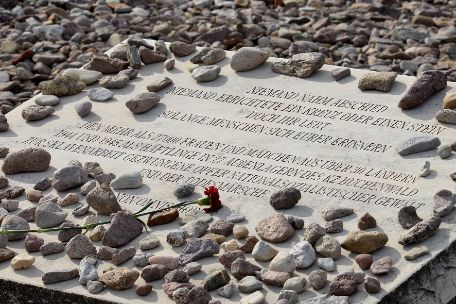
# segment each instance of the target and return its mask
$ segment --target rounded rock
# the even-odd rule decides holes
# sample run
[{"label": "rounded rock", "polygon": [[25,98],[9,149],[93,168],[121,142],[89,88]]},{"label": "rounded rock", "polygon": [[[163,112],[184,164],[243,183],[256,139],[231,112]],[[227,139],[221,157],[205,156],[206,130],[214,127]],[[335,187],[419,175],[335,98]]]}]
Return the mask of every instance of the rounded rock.
[{"label": "rounded rock", "polygon": [[254,47],[242,47],[232,56],[231,60],[230,65],[232,69],[239,72],[252,70],[267,61],[269,57],[269,53]]},{"label": "rounded rock", "polygon": [[108,100],[112,98],[114,95],[114,93],[110,90],[106,88],[100,87],[102,88],[94,88],[89,90],[87,94],[91,101],[99,102],[103,102]]}]

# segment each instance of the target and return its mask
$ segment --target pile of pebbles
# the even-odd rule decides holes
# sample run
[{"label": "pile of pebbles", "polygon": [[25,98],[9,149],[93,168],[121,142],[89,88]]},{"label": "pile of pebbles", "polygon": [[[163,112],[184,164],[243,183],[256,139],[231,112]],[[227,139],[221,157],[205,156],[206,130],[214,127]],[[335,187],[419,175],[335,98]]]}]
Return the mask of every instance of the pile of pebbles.
[{"label": "pile of pebbles", "polygon": [[[0,2],[0,112],[6,113],[41,90],[43,81],[52,79],[65,69],[79,68],[88,63],[93,55],[102,53],[127,38],[149,38],[171,42],[182,42],[200,46],[228,50],[257,46],[271,56],[289,58],[299,53],[316,52],[324,55],[325,62],[341,66],[412,75],[433,69],[441,71],[451,81],[456,81],[456,28],[454,22],[456,0],[416,1],[378,0],[350,1],[340,0],[323,1],[319,0],[191,0],[154,1],[138,0],[95,1],[89,0],[68,1],[26,0],[17,1],[5,0]],[[206,81],[217,74],[217,68],[212,68],[209,76],[201,76],[201,71],[194,72],[199,81]],[[108,80],[106,86],[120,86],[118,78],[115,84]],[[87,106],[81,106],[81,113],[88,113]]]}]

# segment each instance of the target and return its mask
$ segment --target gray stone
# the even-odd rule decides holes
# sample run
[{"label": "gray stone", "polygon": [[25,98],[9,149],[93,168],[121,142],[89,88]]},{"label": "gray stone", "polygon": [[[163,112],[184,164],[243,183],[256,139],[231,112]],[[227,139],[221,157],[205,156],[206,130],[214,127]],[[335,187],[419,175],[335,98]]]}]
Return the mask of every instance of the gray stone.
[{"label": "gray stone", "polygon": [[379,275],[383,274],[387,274],[390,270],[392,265],[392,258],[388,256],[385,256],[373,262],[370,268],[373,274]]},{"label": "gray stone", "polygon": [[67,244],[65,248],[65,251],[68,256],[73,259],[83,259],[85,256],[90,255],[96,255],[97,253],[96,247],[92,244],[88,236],[80,234],[78,234],[70,240]]},{"label": "gray stone", "polygon": [[86,201],[89,206],[96,210],[99,214],[104,215],[109,215],[116,212],[121,210],[120,206],[115,195],[110,188],[106,187],[97,187],[92,190],[86,195]]},{"label": "gray stone", "polygon": [[176,41],[177,42],[173,42],[169,45],[169,49],[176,57],[180,57],[187,56],[193,53],[196,49],[197,48],[193,45],[182,42]]},{"label": "gray stone", "polygon": [[327,274],[325,271],[319,270],[315,270],[310,273],[308,279],[310,283],[310,284],[314,290],[320,290],[324,288],[326,286],[327,282]]},{"label": "gray stone", "polygon": [[49,242],[51,243],[47,243],[41,246],[39,250],[42,256],[46,256],[49,255],[63,252],[65,250],[65,246],[61,243],[57,242]]},{"label": "gray stone", "polygon": [[255,291],[255,292],[249,295],[244,297],[240,300],[240,304],[261,304],[265,302],[265,296],[259,291]]},{"label": "gray stone", "polygon": [[239,72],[252,70],[267,61],[269,57],[269,53],[268,53],[257,48],[251,47],[242,47],[232,56],[231,60],[230,65],[232,69]]},{"label": "gray stone", "polygon": [[95,82],[102,77],[103,74],[101,72],[89,70],[82,69],[70,68],[71,69],[67,69],[61,74],[64,76],[68,76],[73,78],[82,82],[86,85],[89,85]]},{"label": "gray stone", "polygon": [[278,297],[279,301],[282,300],[287,300],[287,303],[292,304],[296,304],[298,301],[298,295],[296,291],[292,290],[281,290]]},{"label": "gray stone", "polygon": [[443,109],[436,113],[436,118],[439,122],[451,124],[453,125],[456,124],[456,110],[452,109]]},{"label": "gray stone", "polygon": [[186,264],[183,269],[183,271],[187,273],[187,275],[191,276],[195,274],[200,272],[202,268],[202,265],[196,262],[193,262]]},{"label": "gray stone", "polygon": [[414,226],[418,223],[422,221],[422,218],[419,217],[416,212],[416,208],[413,206],[406,206],[402,208],[401,208],[398,213],[398,220],[400,224],[404,229],[408,229]]},{"label": "gray stone", "polygon": [[127,59],[130,65],[133,69],[140,69],[142,65],[141,63],[141,59],[138,47],[134,45],[130,45],[130,46],[127,52]]},{"label": "gray stone", "polygon": [[116,266],[121,264],[131,259],[135,256],[136,252],[136,248],[134,246],[130,246],[132,247],[123,248],[117,252],[113,254],[111,263],[112,262]]},{"label": "gray stone", "polygon": [[302,241],[297,243],[291,247],[289,252],[292,256],[296,266],[296,268],[307,268],[311,266],[312,265],[316,258],[315,250],[314,249],[310,243],[306,241]]},{"label": "gray stone", "polygon": [[339,81],[351,75],[351,70],[348,68],[338,68],[334,70],[331,73],[333,77],[336,81]]},{"label": "gray stone", "polygon": [[214,240],[206,239],[200,239],[195,238],[191,239],[188,239],[186,244],[182,252],[179,257],[179,260],[182,265],[185,265],[191,262],[193,262],[205,257],[208,257],[213,255],[219,253],[219,245]]},{"label": "gray stone", "polygon": [[92,103],[89,101],[82,101],[75,104],[75,109],[77,113],[80,117],[84,117],[90,114],[92,107]]},{"label": "gray stone", "polygon": [[179,229],[183,231],[184,231],[189,238],[198,238],[204,235],[207,231],[209,226],[207,222],[202,221],[198,220],[195,220],[184,225]]},{"label": "gray stone", "polygon": [[291,273],[295,270],[296,266],[296,264],[294,260],[294,256],[285,252],[279,252],[271,261],[269,265],[269,270],[280,272],[284,272]]},{"label": "gray stone", "polygon": [[300,191],[294,188],[285,188],[287,189],[282,189],[275,192],[271,195],[270,199],[270,203],[273,208],[277,210],[280,209],[288,209],[294,207],[298,202],[301,198],[301,194]]},{"label": "gray stone", "polygon": [[155,236],[151,234],[150,234],[144,238],[139,242],[139,246],[141,250],[150,250],[160,246],[160,242],[158,238]]},{"label": "gray stone", "polygon": [[127,108],[133,113],[136,114],[140,114],[148,111],[157,105],[160,101],[160,96],[155,93],[151,92],[147,92],[149,93],[142,93],[137,95],[133,98],[127,101],[126,104]]},{"label": "gray stone", "polygon": [[449,214],[453,211],[456,200],[454,195],[451,191],[447,190],[439,190],[434,196],[434,215],[439,217],[443,217]]},{"label": "gray stone", "polygon": [[89,90],[87,94],[87,95],[90,99],[90,100],[98,102],[102,102],[106,101],[110,99],[114,96],[114,93],[110,90],[106,88],[100,87],[102,88],[94,88]]},{"label": "gray stone", "polygon": [[416,224],[415,226],[400,237],[399,244],[404,245],[409,245],[421,242],[431,237],[435,234],[439,227],[441,223],[441,218],[434,216],[434,217]]},{"label": "gray stone", "polygon": [[149,263],[148,258],[153,255],[151,254],[146,254],[142,253],[144,254],[138,254],[134,256],[133,255],[132,261],[135,266],[140,267],[144,267],[148,265],[149,265]]},{"label": "gray stone", "polygon": [[209,82],[215,80],[219,75],[221,71],[221,70],[220,66],[214,65],[207,65],[209,66],[204,66],[196,67],[192,72],[192,77],[198,82]]},{"label": "gray stone", "polygon": [[76,217],[85,216],[83,215],[87,214],[90,208],[91,207],[87,204],[79,204],[72,212],[72,214]]},{"label": "gray stone", "polygon": [[327,258],[318,258],[317,263],[318,266],[322,269],[328,272],[330,272],[334,271],[336,267],[333,259],[329,257]]},{"label": "gray stone", "polygon": [[[6,215],[2,220],[0,228],[6,230],[29,230],[30,228],[29,224],[28,223],[24,218],[14,215]],[[11,233],[7,235],[9,241],[20,240],[26,238],[27,233]]]},{"label": "gray stone", "polygon": [[274,257],[279,253],[279,251],[267,243],[263,241],[259,241],[253,248],[252,255],[255,259],[259,261],[266,262],[270,260]]},{"label": "gray stone", "polygon": [[349,297],[347,296],[342,296],[326,295],[322,295],[306,300],[302,301],[301,304],[349,304],[350,302]]},{"label": "gray stone", "polygon": [[286,62],[280,61],[272,63],[272,70],[277,73],[302,78],[310,77],[313,73],[319,69],[324,65],[325,59],[324,55],[320,53],[313,52],[309,53],[302,53],[294,55]]},{"label": "gray stone", "polygon": [[44,106],[52,106],[57,105],[60,101],[59,97],[52,95],[41,95],[35,98],[35,102],[37,105]]},{"label": "gray stone", "polygon": [[305,291],[307,282],[305,278],[301,276],[297,276],[299,277],[293,277],[287,280],[283,286],[283,289],[286,290],[293,290],[297,292],[298,294],[303,292]]},{"label": "gray stone", "polygon": [[249,293],[262,289],[262,282],[258,280],[255,276],[246,276],[240,280],[238,284],[238,288],[241,292],[245,293]]},{"label": "gray stone", "polygon": [[143,229],[143,225],[128,211],[118,211],[112,218],[110,226],[104,235],[102,242],[103,245],[111,247],[119,247],[126,244],[137,237],[141,234]]},{"label": "gray stone", "polygon": [[231,299],[235,292],[236,292],[237,288],[235,284],[230,283],[217,289],[216,294],[224,298]]},{"label": "gray stone", "polygon": [[96,257],[92,256],[87,256],[81,260],[79,266],[79,283],[82,285],[87,285],[89,281],[96,281],[98,278],[98,274],[95,266],[96,264]]},{"label": "gray stone", "polygon": [[445,159],[449,158],[452,154],[452,149],[450,145],[440,145],[438,149],[438,153],[441,159]]},{"label": "gray stone", "polygon": [[105,287],[102,282],[96,281],[88,281],[87,284],[87,290],[92,294],[97,294],[104,290],[105,288]]},{"label": "gray stone", "polygon": [[111,181],[110,185],[113,189],[117,190],[126,189],[135,189],[141,187],[143,179],[139,171],[129,171],[131,172],[126,172],[119,175],[113,180]]},{"label": "gray stone", "polygon": [[87,172],[82,168],[78,166],[69,166],[60,169],[54,172],[52,186],[58,191],[64,191],[76,187],[83,185],[88,179]]},{"label": "gray stone", "polygon": [[54,284],[59,282],[71,280],[77,278],[79,275],[79,271],[77,268],[73,268],[75,269],[47,272],[42,275],[42,281],[44,285],[47,285]]},{"label": "gray stone", "polygon": [[147,90],[150,92],[158,92],[167,87],[174,83],[173,82],[170,78],[166,77],[164,77],[162,78],[153,80],[152,82],[147,85]]},{"label": "gray stone", "polygon": [[127,86],[130,80],[128,76],[124,74],[117,74],[119,75],[111,76],[105,76],[99,80],[99,85],[102,87],[109,89],[119,89],[123,88]]},{"label": "gray stone", "polygon": [[169,232],[166,237],[167,243],[173,247],[178,247],[182,246],[186,243],[187,237],[187,233],[181,229],[174,229]]},{"label": "gray stone", "polygon": [[81,195],[86,195],[92,190],[96,187],[96,181],[94,180],[90,180],[81,186],[80,191]]},{"label": "gray stone", "polygon": [[411,154],[432,150],[438,147],[441,143],[438,137],[428,136],[420,136],[416,137],[413,137],[406,140],[398,145],[397,144],[396,150],[401,156],[405,156]]},{"label": "gray stone", "polygon": [[178,198],[184,198],[189,196],[193,194],[195,189],[195,187],[194,185],[189,183],[184,183],[186,184],[182,184],[178,185],[174,191],[174,195]]},{"label": "gray stone", "polygon": [[165,69],[169,71],[173,69],[174,69],[175,65],[175,59],[167,59],[164,63],[164,65]]},{"label": "gray stone", "polygon": [[327,221],[331,221],[337,219],[351,215],[355,212],[354,211],[352,208],[331,208],[333,207],[322,210],[322,214],[323,218]]}]

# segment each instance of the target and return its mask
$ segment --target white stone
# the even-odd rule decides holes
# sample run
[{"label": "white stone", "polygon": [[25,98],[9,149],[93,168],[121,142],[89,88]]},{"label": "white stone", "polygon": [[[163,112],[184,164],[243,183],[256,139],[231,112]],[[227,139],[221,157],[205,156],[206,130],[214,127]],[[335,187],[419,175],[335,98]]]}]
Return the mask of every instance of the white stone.
[{"label": "white stone", "polygon": [[101,72],[83,69],[69,68],[71,69],[67,69],[61,74],[64,76],[69,76],[79,80],[83,82],[87,85],[89,85],[95,82],[103,76]]},{"label": "white stone", "polygon": [[136,171],[129,171],[131,172],[126,172],[118,175],[115,179],[111,181],[111,187],[116,190],[125,189],[133,189],[141,187],[143,181],[140,172]]},{"label": "white stone", "polygon": [[56,96],[52,95],[40,95],[35,98],[35,102],[37,105],[46,106],[52,106],[56,105],[60,102],[60,98]]},{"label": "white stone", "polygon": [[256,244],[253,249],[252,254],[252,255],[256,260],[265,262],[270,260],[275,256],[277,255],[278,251],[278,250],[268,243],[264,241],[260,240]]},{"label": "white stone", "polygon": [[290,273],[294,271],[296,267],[295,260],[294,262],[293,256],[285,252],[279,252],[271,261],[269,265],[269,270],[281,272],[286,272]]},{"label": "white stone", "polygon": [[35,261],[35,257],[27,254],[18,254],[20,255],[16,255],[11,261],[11,268],[13,268],[15,270],[20,270],[29,268],[33,265]]},{"label": "white stone", "polygon": [[310,267],[313,263],[316,257],[316,254],[314,249],[310,243],[306,241],[301,241],[291,247],[290,252],[296,264],[296,268],[306,268]]}]

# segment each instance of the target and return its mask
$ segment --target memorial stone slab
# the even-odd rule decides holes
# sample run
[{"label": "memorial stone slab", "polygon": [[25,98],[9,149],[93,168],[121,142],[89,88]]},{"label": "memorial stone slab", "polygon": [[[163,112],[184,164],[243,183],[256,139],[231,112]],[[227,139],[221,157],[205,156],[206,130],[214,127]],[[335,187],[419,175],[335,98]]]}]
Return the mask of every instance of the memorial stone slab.
[{"label": "memorial stone slab", "polygon": [[[144,184],[141,188],[114,191],[121,206],[134,212],[151,202],[156,209],[176,203],[200,197],[205,186],[214,185],[219,188],[224,206],[214,217],[225,218],[233,211],[245,215],[247,221],[243,223],[253,235],[257,223],[275,212],[269,203],[269,196],[278,189],[293,187],[300,190],[301,198],[297,206],[280,212],[305,219],[305,227],[312,223],[325,224],[320,212],[327,207],[346,207],[355,209],[355,215],[344,218],[344,232],[330,235],[341,242],[350,231],[358,230],[357,221],[366,211],[376,218],[378,228],[371,229],[386,232],[390,238],[386,246],[373,253],[376,260],[387,255],[393,258],[393,268],[389,274],[378,276],[383,290],[371,296],[360,285],[357,293],[350,298],[352,303],[436,303],[445,303],[456,296],[455,245],[456,233],[454,212],[445,217],[436,235],[421,243],[429,248],[430,254],[413,261],[406,260],[404,256],[413,246],[402,247],[397,241],[404,232],[397,219],[398,210],[405,206],[414,206],[421,218],[427,219],[433,215],[433,196],[441,189],[454,190],[454,182],[448,177],[454,171],[454,156],[442,161],[435,150],[401,157],[394,148],[397,144],[412,137],[427,135],[438,136],[442,143],[450,144],[456,139],[454,126],[440,124],[434,118],[445,92],[456,85],[450,82],[446,90],[434,95],[421,107],[406,112],[397,107],[398,101],[415,78],[399,75],[389,93],[358,90],[358,80],[366,71],[352,70],[351,76],[336,82],[330,73],[338,67],[327,65],[310,77],[303,79],[285,76],[271,71],[271,63],[282,59],[269,58],[268,62],[251,71],[234,73],[229,64],[232,53],[227,51],[227,58],[216,64],[221,67],[221,74],[214,82],[197,82],[191,77],[189,56],[176,58],[175,68],[167,71],[162,62],[143,66],[139,71],[139,76],[122,89],[113,89],[114,97],[106,102],[93,102],[92,113],[80,119],[74,108],[77,102],[88,100],[87,91],[98,86],[91,85],[77,95],[61,98],[54,114],[43,120],[28,122],[21,117],[22,109],[33,104],[36,97],[7,114],[10,130],[0,134],[0,146],[7,146],[12,152],[24,147],[42,147],[52,154],[51,167],[45,172],[8,175],[11,184],[30,189],[38,181],[74,160],[99,163],[105,173],[119,174],[134,170],[140,170]],[[6,295],[13,290],[34,290],[24,297],[68,294],[67,298],[80,303],[173,303],[162,290],[162,280],[153,282],[153,292],[148,297],[137,297],[134,288],[122,291],[105,290],[97,295],[90,294],[76,279],[44,287],[40,278],[44,272],[76,268],[79,262],[62,253],[45,257],[32,253],[37,258],[34,267],[20,271],[13,271],[9,262],[0,263],[1,294]],[[174,84],[156,93],[162,98],[157,106],[144,114],[132,114],[124,104],[138,94],[147,92],[147,84],[167,76]],[[166,234],[179,226],[176,222],[151,228],[151,233],[159,238],[163,246],[149,251],[155,255],[177,255],[181,249],[174,249],[166,243]],[[328,274],[329,281],[338,274],[356,267],[355,255],[342,249],[342,257],[336,261],[337,270]],[[191,277],[192,281],[202,280],[210,270],[221,266],[216,256],[201,260],[204,271]],[[173,194],[177,184],[191,183],[196,186],[195,194],[188,198],[178,200]],[[292,244],[303,240],[303,232],[298,230],[289,241],[273,245],[281,251],[288,251]],[[280,288],[265,286],[262,291],[271,304],[278,298]],[[327,287],[319,291],[307,291],[298,295],[301,301],[329,292]],[[18,254],[25,252],[23,241],[10,241],[7,246]],[[430,161],[432,171],[428,177],[420,177],[420,169],[425,161]],[[240,294],[231,299],[220,298],[214,290],[210,295],[224,303],[239,303]],[[74,205],[62,208],[69,212],[68,219],[81,224],[83,219],[71,216]],[[306,277],[318,267],[315,262],[312,267],[294,272]],[[56,241],[57,233],[39,234],[47,241]],[[33,205],[22,196],[19,208],[24,209]],[[148,234],[144,233],[127,246],[136,246]],[[99,276],[103,266],[110,265],[109,261],[99,261]],[[129,260],[123,267],[140,270]],[[62,197],[72,190],[56,194],[54,190],[46,190]],[[198,207],[190,206],[181,212],[188,212]],[[144,284],[143,278],[138,278],[136,286]],[[377,277],[368,270],[365,275]],[[267,263],[257,265],[267,268]]]}]

